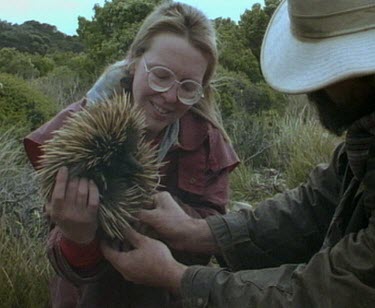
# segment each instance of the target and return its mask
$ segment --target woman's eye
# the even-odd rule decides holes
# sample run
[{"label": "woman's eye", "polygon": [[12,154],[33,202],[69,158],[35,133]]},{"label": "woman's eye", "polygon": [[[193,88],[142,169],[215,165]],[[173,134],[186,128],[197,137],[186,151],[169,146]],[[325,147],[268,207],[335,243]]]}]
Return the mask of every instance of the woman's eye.
[{"label": "woman's eye", "polygon": [[165,79],[169,79],[173,76],[167,71],[162,69],[156,69],[152,71],[153,73],[157,78],[165,80]]}]

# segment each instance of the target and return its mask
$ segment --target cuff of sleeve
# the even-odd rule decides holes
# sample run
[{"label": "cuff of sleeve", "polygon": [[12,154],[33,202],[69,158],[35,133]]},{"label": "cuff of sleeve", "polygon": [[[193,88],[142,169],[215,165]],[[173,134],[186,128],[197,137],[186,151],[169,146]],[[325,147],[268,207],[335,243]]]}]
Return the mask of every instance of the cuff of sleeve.
[{"label": "cuff of sleeve", "polygon": [[62,253],[70,265],[76,268],[81,269],[89,269],[93,267],[98,264],[103,257],[100,248],[98,239],[95,239],[91,242],[87,244],[78,244],[64,237],[62,237],[60,241],[60,246]]},{"label": "cuff of sleeve", "polygon": [[94,282],[99,280],[104,273],[108,271],[108,263],[102,261],[93,268],[89,270],[82,270],[78,271],[70,265],[62,253],[60,243],[63,237],[56,226],[55,229],[51,230],[49,238],[47,244],[47,251],[49,260],[56,273],[63,277],[77,286],[82,284]]},{"label": "cuff of sleeve", "polygon": [[211,288],[214,282],[216,275],[223,269],[217,268],[210,268],[202,266],[190,266],[185,272],[182,278],[181,285],[181,293],[183,300],[183,308],[201,308],[208,307],[208,304],[210,293]]},{"label": "cuff of sleeve", "polygon": [[250,238],[245,217],[239,212],[235,212],[220,216],[212,216],[205,218],[210,228],[218,246],[219,246],[225,260],[229,267],[233,270],[237,270],[243,268],[244,265],[241,257],[241,253],[238,253],[239,247],[248,246],[254,246]]}]

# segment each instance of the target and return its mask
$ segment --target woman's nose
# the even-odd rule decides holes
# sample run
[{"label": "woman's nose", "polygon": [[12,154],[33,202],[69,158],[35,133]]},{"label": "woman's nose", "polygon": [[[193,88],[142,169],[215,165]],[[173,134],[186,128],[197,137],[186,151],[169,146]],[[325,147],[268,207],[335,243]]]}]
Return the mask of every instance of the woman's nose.
[{"label": "woman's nose", "polygon": [[172,103],[176,103],[178,100],[178,90],[179,84],[176,82],[175,82],[170,89],[162,93],[163,96],[166,102]]}]

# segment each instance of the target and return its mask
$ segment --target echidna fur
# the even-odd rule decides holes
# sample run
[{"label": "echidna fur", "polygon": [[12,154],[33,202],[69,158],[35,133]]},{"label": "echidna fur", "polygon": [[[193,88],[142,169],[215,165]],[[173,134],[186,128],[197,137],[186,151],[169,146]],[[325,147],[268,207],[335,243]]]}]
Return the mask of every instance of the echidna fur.
[{"label": "echidna fur", "polygon": [[58,168],[64,166],[68,167],[70,177],[85,177],[94,181],[98,187],[100,195],[100,201],[98,213],[99,225],[106,235],[113,239],[124,239],[124,231],[135,219],[132,215],[141,208],[150,204],[152,194],[156,192],[160,177],[158,172],[160,165],[157,161],[157,149],[145,140],[145,118],[142,112],[131,103],[129,97],[124,95],[116,95],[112,98],[89,106],[84,109],[75,113],[65,122],[63,127],[54,133],[54,137],[42,146],[43,154],[40,161],[40,168],[37,175],[40,181],[42,195],[49,201],[51,197]]}]

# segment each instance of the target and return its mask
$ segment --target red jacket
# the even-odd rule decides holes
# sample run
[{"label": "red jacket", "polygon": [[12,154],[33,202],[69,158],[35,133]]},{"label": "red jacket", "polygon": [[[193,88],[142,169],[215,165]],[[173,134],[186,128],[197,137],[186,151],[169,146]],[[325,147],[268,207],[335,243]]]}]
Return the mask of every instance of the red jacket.
[{"label": "red jacket", "polygon": [[[163,188],[179,199],[181,205],[188,214],[194,217],[204,217],[215,214],[224,214],[229,200],[229,174],[239,163],[238,158],[231,145],[226,142],[218,129],[214,127],[206,120],[191,112],[187,112],[180,120],[179,144],[171,148],[164,159],[166,163],[161,170]],[[132,303],[132,307],[159,307],[167,305],[170,301],[169,296],[162,290],[140,286],[135,288],[115,273],[111,266],[108,270],[108,264],[82,276],[78,269],[72,268],[64,258],[60,243],[62,238],[58,228],[54,228],[51,232],[49,239],[48,249],[50,260],[56,271],[63,277],[78,287],[77,290],[63,279],[57,277],[52,286],[52,299],[56,307],[74,307],[73,303],[78,290],[80,307],[101,307],[105,302],[108,307],[116,306],[115,303]],[[87,103],[83,100],[69,106],[48,122],[38,129],[27,136],[24,140],[25,151],[34,167],[38,169],[38,160],[41,154],[40,145],[53,136],[53,131],[60,128],[69,114],[78,111]],[[186,264],[206,264],[210,258],[187,255],[180,256],[174,255]],[[114,292],[113,287],[107,288],[102,286],[107,284],[118,286],[118,292]],[[64,300],[71,298],[70,304],[63,304]],[[144,292],[146,292],[149,300],[145,299]],[[97,289],[101,285],[99,295]],[[125,288],[128,292],[123,292]]]}]

